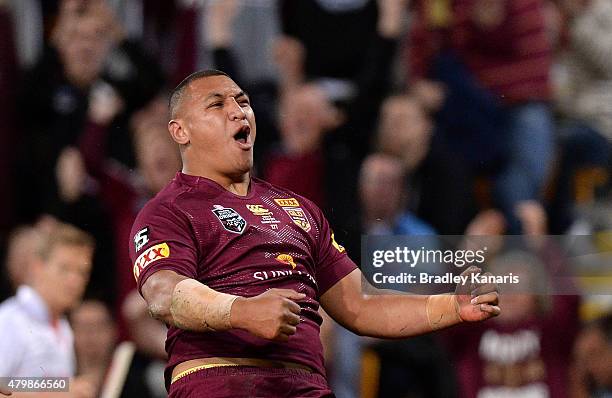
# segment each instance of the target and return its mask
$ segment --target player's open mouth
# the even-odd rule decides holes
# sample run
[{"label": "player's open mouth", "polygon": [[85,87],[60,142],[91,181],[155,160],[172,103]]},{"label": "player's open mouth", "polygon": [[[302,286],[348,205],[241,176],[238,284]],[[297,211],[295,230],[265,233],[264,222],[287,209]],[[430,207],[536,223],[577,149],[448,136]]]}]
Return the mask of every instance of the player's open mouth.
[{"label": "player's open mouth", "polygon": [[253,146],[250,140],[250,127],[247,125],[243,125],[235,134],[233,138],[239,144],[241,148],[245,149],[249,149]]}]

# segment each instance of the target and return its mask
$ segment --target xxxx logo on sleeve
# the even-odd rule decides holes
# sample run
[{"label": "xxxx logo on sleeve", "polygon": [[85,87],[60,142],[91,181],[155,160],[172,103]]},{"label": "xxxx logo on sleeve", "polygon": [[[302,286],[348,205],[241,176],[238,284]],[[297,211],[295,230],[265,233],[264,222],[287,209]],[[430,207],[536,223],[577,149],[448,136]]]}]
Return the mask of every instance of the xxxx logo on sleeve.
[{"label": "xxxx logo on sleeve", "polygon": [[234,209],[230,208],[225,208],[220,205],[214,205],[212,211],[227,231],[238,234],[242,234],[246,227],[247,223],[245,219],[238,213]]},{"label": "xxxx logo on sleeve", "polygon": [[170,257],[170,250],[168,244],[165,242],[153,246],[148,249],[141,254],[136,260],[134,264],[133,271],[135,279],[138,281],[138,278],[142,271],[150,264],[161,259]]},{"label": "xxxx logo on sleeve", "polygon": [[300,206],[299,202],[294,198],[286,198],[281,199],[274,199],[275,203],[281,207],[289,216],[293,222],[307,232],[311,231],[311,226],[309,221],[304,211]]}]

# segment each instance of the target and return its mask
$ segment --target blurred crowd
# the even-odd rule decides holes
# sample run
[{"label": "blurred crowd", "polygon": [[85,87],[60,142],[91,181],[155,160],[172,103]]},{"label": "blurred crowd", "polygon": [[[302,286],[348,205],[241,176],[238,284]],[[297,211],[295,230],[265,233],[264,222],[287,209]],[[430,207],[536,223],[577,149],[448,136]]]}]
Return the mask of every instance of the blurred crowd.
[{"label": "blurred crowd", "polygon": [[[181,168],[178,149],[167,132],[167,93],[189,73],[208,67],[227,71],[250,96],[258,123],[255,175],[308,197],[322,208],[334,227],[335,235],[359,264],[361,234],[434,235],[589,235],[600,252],[609,251],[612,113],[612,1],[599,0],[0,0],[0,179],[6,182],[0,200],[0,254],[4,260],[0,299],[32,300],[39,295],[43,300],[66,291],[61,275],[41,283],[41,265],[54,263],[54,251],[39,249],[67,228],[75,228],[96,241],[83,300],[80,292],[59,307],[58,316],[69,311],[76,355],[76,396],[98,396],[118,342],[133,341],[136,350],[123,395],[133,397],[163,397],[164,326],[148,317],[146,307],[135,288],[128,253],[129,231],[137,213]],[[397,342],[383,342],[354,336],[327,319],[322,330],[330,379],[338,397],[612,397],[612,300],[556,294],[544,304],[539,296],[523,294],[502,302],[502,317],[473,328]],[[545,247],[538,256],[517,253],[498,259],[496,267],[553,272],[558,263]]]}]

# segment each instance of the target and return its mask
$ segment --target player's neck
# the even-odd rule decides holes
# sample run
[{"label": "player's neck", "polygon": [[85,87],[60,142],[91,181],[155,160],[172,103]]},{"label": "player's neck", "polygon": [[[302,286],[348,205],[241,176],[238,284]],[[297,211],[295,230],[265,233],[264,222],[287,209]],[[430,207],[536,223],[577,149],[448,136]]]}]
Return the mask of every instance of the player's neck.
[{"label": "player's neck", "polygon": [[216,182],[228,191],[239,196],[245,196],[248,194],[250,183],[250,172],[248,172],[236,175],[228,175],[204,171],[194,171],[184,167],[182,171],[185,174],[204,177]]},{"label": "player's neck", "polygon": [[227,190],[232,193],[239,196],[245,196],[248,194],[250,183],[250,173],[246,173],[237,179],[229,179],[224,183],[216,181]]}]

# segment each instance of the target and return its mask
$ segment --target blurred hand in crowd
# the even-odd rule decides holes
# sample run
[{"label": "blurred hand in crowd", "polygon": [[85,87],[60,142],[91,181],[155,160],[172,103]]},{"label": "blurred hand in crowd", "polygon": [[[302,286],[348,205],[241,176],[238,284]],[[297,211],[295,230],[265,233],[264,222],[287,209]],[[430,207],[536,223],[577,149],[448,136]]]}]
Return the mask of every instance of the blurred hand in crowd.
[{"label": "blurred hand in crowd", "polygon": [[475,0],[472,10],[471,18],[476,25],[483,29],[493,29],[500,25],[505,20],[507,12],[506,8],[507,6],[507,0]]},{"label": "blurred hand in crowd", "polygon": [[471,221],[464,233],[469,236],[491,236],[504,234],[506,227],[506,222],[505,218],[501,212],[495,209],[487,209],[478,213],[475,218]]},{"label": "blurred hand in crowd", "polygon": [[443,84],[432,80],[420,79],[414,83],[411,90],[411,94],[415,97],[427,111],[432,113],[438,111],[442,106],[446,97],[445,89]]},{"label": "blurred hand in crowd", "polygon": [[465,234],[465,238],[462,247],[468,250],[479,250],[483,247],[487,247],[487,252],[489,256],[494,255],[500,251],[504,243],[504,239],[503,234],[505,233],[507,225],[505,217],[499,210],[493,209],[487,209],[479,212],[469,224],[466,229]]},{"label": "blurred hand in crowd", "polygon": [[320,147],[325,132],[337,127],[342,121],[342,116],[340,112],[329,100],[324,91],[314,84],[306,84],[295,88],[285,93],[281,99],[280,114],[281,138],[284,149],[289,153],[298,155],[312,152]]},{"label": "blurred hand in crowd", "polygon": [[381,36],[387,38],[396,38],[402,33],[404,25],[403,26],[408,8],[409,0],[378,0],[378,7],[379,11],[378,22],[378,31]]},{"label": "blurred hand in crowd", "polygon": [[99,82],[95,84],[90,93],[89,102],[88,116],[91,121],[102,126],[108,126],[113,120],[123,109],[125,105],[122,99],[113,87],[106,83],[102,82]]},{"label": "blurred hand in crowd", "polygon": [[547,234],[547,217],[546,212],[542,205],[537,201],[533,200],[528,201],[523,201],[517,204],[515,211],[516,215],[521,222],[523,234],[533,237]]},{"label": "blurred hand in crowd", "polygon": [[276,41],[274,45],[273,55],[281,76],[281,87],[285,89],[297,86],[304,80],[304,70],[305,50],[304,46],[299,40],[286,36],[280,36]]},{"label": "blurred hand in crowd", "polygon": [[242,3],[237,0],[214,0],[209,2],[205,14],[205,20],[206,36],[211,47],[214,48],[224,48],[231,45],[232,35],[232,23],[239,10]]},{"label": "blurred hand in crowd", "polygon": [[72,203],[78,200],[81,196],[88,176],[86,170],[83,158],[78,149],[71,147],[66,147],[60,154],[57,161],[56,168],[56,176],[58,184],[59,195],[62,200],[68,203]]}]

